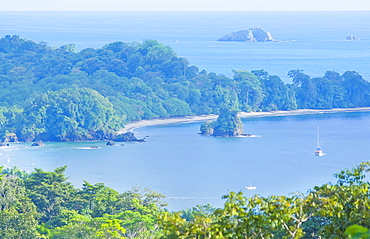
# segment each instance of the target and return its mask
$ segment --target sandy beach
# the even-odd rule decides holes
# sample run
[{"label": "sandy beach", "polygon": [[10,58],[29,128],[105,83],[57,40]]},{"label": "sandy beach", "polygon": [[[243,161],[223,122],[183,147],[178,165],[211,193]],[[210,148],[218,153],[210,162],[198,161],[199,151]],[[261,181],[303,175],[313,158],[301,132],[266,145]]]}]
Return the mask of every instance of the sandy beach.
[{"label": "sandy beach", "polygon": [[[256,117],[286,116],[291,115],[317,114],[328,113],[356,112],[365,112],[370,111],[370,107],[362,107],[358,108],[346,108],[324,109],[318,109],[320,110],[312,109],[301,109],[289,111],[282,111],[260,112],[240,112],[239,115],[241,118]],[[209,115],[192,116],[180,117],[176,117],[161,119],[142,120],[126,124],[125,127],[118,132],[119,134],[128,132],[138,128],[149,126],[170,124],[181,123],[185,123],[200,122],[217,119],[218,115],[211,114]]]},{"label": "sandy beach", "polygon": [[213,120],[217,119],[218,115],[211,114],[209,115],[192,116],[180,117],[175,117],[160,119],[143,120],[130,123],[126,124],[125,127],[118,132],[119,134],[128,132],[134,130],[134,129],[148,126],[159,125],[171,124],[180,123],[202,122],[204,121]]}]

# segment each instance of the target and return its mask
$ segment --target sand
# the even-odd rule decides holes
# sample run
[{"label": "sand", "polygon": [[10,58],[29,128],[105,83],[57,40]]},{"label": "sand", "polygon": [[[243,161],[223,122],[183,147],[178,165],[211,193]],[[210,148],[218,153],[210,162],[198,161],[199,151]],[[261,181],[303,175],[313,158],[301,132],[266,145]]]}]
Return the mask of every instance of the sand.
[{"label": "sand", "polygon": [[217,119],[218,115],[210,114],[208,115],[193,116],[179,117],[175,117],[159,119],[143,120],[129,123],[124,126],[126,127],[122,129],[118,132],[119,134],[128,132],[134,130],[134,129],[149,126],[158,125],[162,125],[180,123],[202,122],[204,121],[213,120]]},{"label": "sand", "polygon": [[[209,115],[192,116],[180,117],[176,117],[160,119],[143,120],[129,123],[125,125],[125,127],[118,132],[119,134],[128,132],[138,128],[149,126],[160,125],[172,124],[181,123],[187,123],[208,121],[217,119],[218,115],[211,114]],[[359,108],[340,108],[319,110],[313,109],[303,109],[288,111],[282,111],[260,112],[240,112],[239,115],[241,118],[256,117],[263,117],[280,116],[295,115],[314,114],[331,113],[354,112],[365,112],[370,111],[370,107],[361,107]]]}]

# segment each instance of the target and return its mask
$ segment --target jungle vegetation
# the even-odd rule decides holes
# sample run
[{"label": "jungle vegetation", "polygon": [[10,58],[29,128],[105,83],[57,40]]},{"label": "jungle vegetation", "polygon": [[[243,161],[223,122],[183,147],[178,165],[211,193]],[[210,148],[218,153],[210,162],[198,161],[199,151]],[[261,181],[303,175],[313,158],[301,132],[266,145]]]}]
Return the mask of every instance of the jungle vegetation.
[{"label": "jungle vegetation", "polygon": [[287,72],[293,83],[286,84],[277,75],[270,75],[264,70],[234,70],[232,78],[206,71],[189,64],[188,60],[178,56],[171,48],[153,40],[146,40],[142,42],[114,42],[97,49],[89,48],[78,51],[74,44],[63,45],[59,47],[52,47],[43,42],[38,43],[15,35],[7,35],[0,40],[0,136],[15,135],[22,141],[44,140],[49,141],[72,141],[96,139],[111,139],[115,132],[126,123],[136,120],[205,114],[219,114],[221,110],[232,106],[242,111],[259,111],[290,110],[307,108],[314,109],[322,109],[370,106],[370,83],[362,78],[360,74],[354,71],[348,71],[341,75],[334,71],[327,71],[323,76],[311,78],[300,69],[294,69]]},{"label": "jungle vegetation", "polygon": [[199,205],[179,211],[166,211],[165,196],[146,188],[136,187],[121,193],[100,183],[92,184],[85,180],[81,188],[77,188],[67,181],[65,174],[66,167],[60,167],[51,172],[35,169],[32,173],[27,173],[15,167],[2,169],[0,175],[0,237],[8,239],[19,238],[25,239],[46,238],[52,239],[107,238],[165,239],[190,238],[198,239],[209,238],[215,239],[276,238],[288,238],[292,239],[305,238],[369,238],[368,226],[370,222],[370,199],[369,182],[365,178],[370,169],[370,162],[365,162],[350,169],[339,171],[335,175],[336,182],[316,186],[306,193],[293,193],[289,195],[273,195],[266,197],[259,196],[245,197],[242,192],[232,192],[222,197],[226,200],[223,207],[217,208],[208,205]]}]

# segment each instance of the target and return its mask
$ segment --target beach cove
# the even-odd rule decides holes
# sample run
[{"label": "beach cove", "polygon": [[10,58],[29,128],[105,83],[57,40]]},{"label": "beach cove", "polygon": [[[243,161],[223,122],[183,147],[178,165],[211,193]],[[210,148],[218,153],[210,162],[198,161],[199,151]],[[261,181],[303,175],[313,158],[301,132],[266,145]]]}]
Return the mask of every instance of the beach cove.
[{"label": "beach cove", "polygon": [[[219,115],[212,114],[208,114],[210,115],[193,116],[175,117],[159,119],[142,120],[133,122],[126,124],[124,128],[117,133],[120,134],[132,131],[135,129],[150,126],[162,125],[171,124],[180,124],[187,123],[202,122],[212,120],[216,120]],[[337,113],[356,112],[366,112],[370,111],[370,107],[360,107],[358,108],[344,108],[322,109],[300,109],[288,111],[282,111],[260,112],[241,112],[238,114],[240,118],[261,117],[285,116],[294,115],[317,114]]]},{"label": "beach cove", "polygon": [[[165,195],[169,210],[178,210],[209,203],[214,206],[221,207],[225,201],[221,197],[231,191],[243,191],[247,197],[256,194],[264,196],[273,195],[287,195],[298,191],[304,193],[315,186],[329,182],[337,171],[352,167],[364,161],[368,161],[370,136],[370,115],[369,108],[352,108],[348,109],[320,110],[302,110],[282,112],[267,112],[243,113],[244,131],[261,137],[229,138],[219,137],[206,137],[198,134],[201,121],[216,119],[215,115],[208,116],[186,117],[162,120],[137,122],[126,129],[132,129],[138,138],[146,137],[146,143],[125,143],[124,147],[120,146],[106,146],[106,141],[82,142],[49,142],[41,147],[31,147],[29,143],[20,143],[0,148],[0,163],[9,167],[16,166],[29,172],[36,168],[51,171],[58,167],[67,165],[66,175],[71,183],[80,188],[84,180],[92,184],[102,183],[120,192],[130,189],[135,186],[146,187]],[[320,126],[321,145],[326,155],[318,158],[313,154],[316,147],[316,126]],[[256,185],[257,190],[244,190],[248,184]]]}]

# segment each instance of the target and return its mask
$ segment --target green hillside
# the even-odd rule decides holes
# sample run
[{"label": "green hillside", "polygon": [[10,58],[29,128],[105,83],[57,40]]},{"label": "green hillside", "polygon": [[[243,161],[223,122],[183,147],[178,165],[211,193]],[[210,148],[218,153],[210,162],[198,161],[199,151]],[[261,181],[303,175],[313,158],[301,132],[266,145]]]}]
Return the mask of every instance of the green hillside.
[{"label": "green hillside", "polygon": [[49,46],[44,42],[37,43],[20,37],[7,35],[0,40],[0,136],[16,134],[21,141],[45,140],[56,141],[69,141],[103,139],[111,139],[116,131],[127,123],[135,120],[204,114],[218,114],[224,108],[236,107],[242,111],[292,110],[302,108],[322,109],[370,106],[370,84],[362,78],[358,72],[348,71],[342,75],[333,71],[328,71],[321,77],[311,78],[298,68],[287,73],[292,79],[292,84],[285,84],[278,76],[270,75],[265,70],[234,70],[233,78],[201,71],[195,66],[190,65],[187,59],[178,56],[171,48],[151,39],[141,42],[115,42],[98,49],[89,48],[78,51],[73,44],[56,47]]}]

